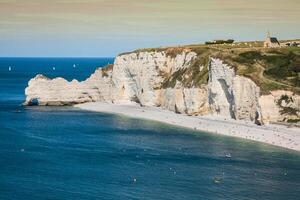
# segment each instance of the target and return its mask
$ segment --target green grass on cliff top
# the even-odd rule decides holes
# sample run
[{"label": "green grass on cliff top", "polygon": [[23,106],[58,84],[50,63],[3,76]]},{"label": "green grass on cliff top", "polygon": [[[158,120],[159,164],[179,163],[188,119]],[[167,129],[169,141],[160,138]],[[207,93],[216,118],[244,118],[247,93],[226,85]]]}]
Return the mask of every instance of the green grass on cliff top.
[{"label": "green grass on cliff top", "polygon": [[279,89],[290,90],[300,95],[300,47],[288,47],[269,49],[263,48],[263,42],[256,41],[254,42],[239,42],[232,44],[206,45],[202,44],[173,47],[157,48],[141,49],[134,51],[135,53],[144,52],[160,52],[164,51],[169,57],[174,57],[183,51],[191,51],[196,52],[198,56],[188,68],[179,70],[168,75],[165,75],[165,80],[161,88],[175,87],[177,81],[186,87],[200,87],[206,84],[208,80],[208,63],[209,57],[213,57],[222,59],[226,63],[234,68],[237,74],[247,77],[253,80],[261,89],[262,94],[268,94],[270,91]]}]

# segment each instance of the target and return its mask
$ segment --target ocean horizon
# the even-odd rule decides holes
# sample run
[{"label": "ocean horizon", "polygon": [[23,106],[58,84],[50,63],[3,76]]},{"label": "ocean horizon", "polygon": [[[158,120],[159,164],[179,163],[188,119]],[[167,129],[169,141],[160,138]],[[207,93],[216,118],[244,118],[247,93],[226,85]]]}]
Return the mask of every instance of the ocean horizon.
[{"label": "ocean horizon", "polygon": [[[25,200],[55,199],[59,200],[66,199],[90,200],[99,199],[148,199],[177,200],[187,199],[191,200],[202,199],[214,200],[219,199],[259,199],[270,200],[283,199],[296,200],[300,199],[300,156],[299,152],[264,144],[177,127],[151,121],[129,118],[119,115],[90,112],[71,107],[26,107],[21,104],[25,101],[24,91],[29,80],[38,74],[42,74],[50,78],[62,77],[70,81],[74,79],[81,81],[86,79],[98,68],[114,62],[114,58],[62,58],[7,57],[0,59],[0,191],[0,200],[20,199]],[[231,159],[225,156],[231,154]]]}]

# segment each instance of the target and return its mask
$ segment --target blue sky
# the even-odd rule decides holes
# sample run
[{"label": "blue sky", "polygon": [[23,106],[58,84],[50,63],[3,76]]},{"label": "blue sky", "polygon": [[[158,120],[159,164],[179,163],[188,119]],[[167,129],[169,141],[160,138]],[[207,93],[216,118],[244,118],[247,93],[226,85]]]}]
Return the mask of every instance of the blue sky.
[{"label": "blue sky", "polygon": [[232,38],[236,40],[263,40],[268,30],[280,39],[300,38],[300,0],[294,0],[183,0],[79,0],[0,0],[0,56],[25,56],[82,57],[97,57],[114,56],[122,52],[129,51],[139,48],[177,45],[199,43],[209,40],[224,38]]}]

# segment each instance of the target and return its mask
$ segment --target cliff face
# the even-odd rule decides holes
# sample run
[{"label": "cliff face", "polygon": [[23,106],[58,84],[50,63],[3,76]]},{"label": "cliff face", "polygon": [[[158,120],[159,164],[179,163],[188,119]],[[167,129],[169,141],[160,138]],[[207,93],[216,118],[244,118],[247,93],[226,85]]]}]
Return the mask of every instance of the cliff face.
[{"label": "cliff face", "polygon": [[114,86],[113,99],[114,102],[135,101],[142,105],[151,106],[158,106],[159,104],[158,100],[161,95],[161,90],[160,92],[161,85],[166,75],[171,74],[180,69],[188,67],[193,59],[195,59],[196,55],[194,52],[185,51],[180,54],[176,55],[176,57],[171,57],[166,55],[166,52],[149,52],[133,53],[124,55],[117,57],[114,64],[114,68],[112,74],[112,81]]},{"label": "cliff face", "polygon": [[[26,105],[30,105],[34,103],[41,105],[68,105],[80,103],[102,101],[121,104],[134,102],[144,106],[158,106],[179,113],[184,113],[190,115],[205,115],[209,114],[222,116],[228,118],[251,121],[258,123],[273,121],[280,121],[288,119],[294,119],[299,116],[300,98],[292,93],[284,91],[274,92],[268,95],[260,96],[260,88],[251,80],[245,77],[236,75],[235,70],[220,59],[211,57],[204,66],[196,52],[189,50],[184,50],[176,54],[165,51],[139,52],[121,55],[116,58],[114,65],[103,69],[99,69],[86,80],[82,82],[74,80],[69,82],[61,78],[57,78],[51,80],[41,75],[37,76],[31,80],[25,92],[26,96]],[[189,80],[189,72],[191,69],[200,74],[208,73],[208,80],[203,79],[198,86],[187,87],[182,80]],[[173,85],[169,87],[164,84],[169,80],[174,80]]]},{"label": "cliff face", "polygon": [[210,109],[213,114],[229,117],[235,119],[256,121],[254,120],[260,120],[261,112],[259,101],[259,89],[254,82],[247,78],[235,75],[234,69],[229,66],[222,61],[218,59],[211,59],[209,66],[209,82],[208,86],[209,90],[208,95]]}]

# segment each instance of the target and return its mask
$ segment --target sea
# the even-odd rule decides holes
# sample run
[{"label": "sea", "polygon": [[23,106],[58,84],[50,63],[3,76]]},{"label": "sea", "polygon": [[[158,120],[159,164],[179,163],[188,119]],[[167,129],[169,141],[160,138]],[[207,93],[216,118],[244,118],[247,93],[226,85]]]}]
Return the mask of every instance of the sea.
[{"label": "sea", "polygon": [[76,79],[81,81],[85,79],[98,68],[114,62],[114,58],[0,58],[0,200],[201,200],[300,200],[300,153],[290,150],[236,138],[221,136],[177,127],[151,121],[129,118],[118,115],[90,112],[70,107],[25,107],[21,104],[25,101],[24,91],[30,79],[39,73],[51,78],[60,76],[70,80]]}]

